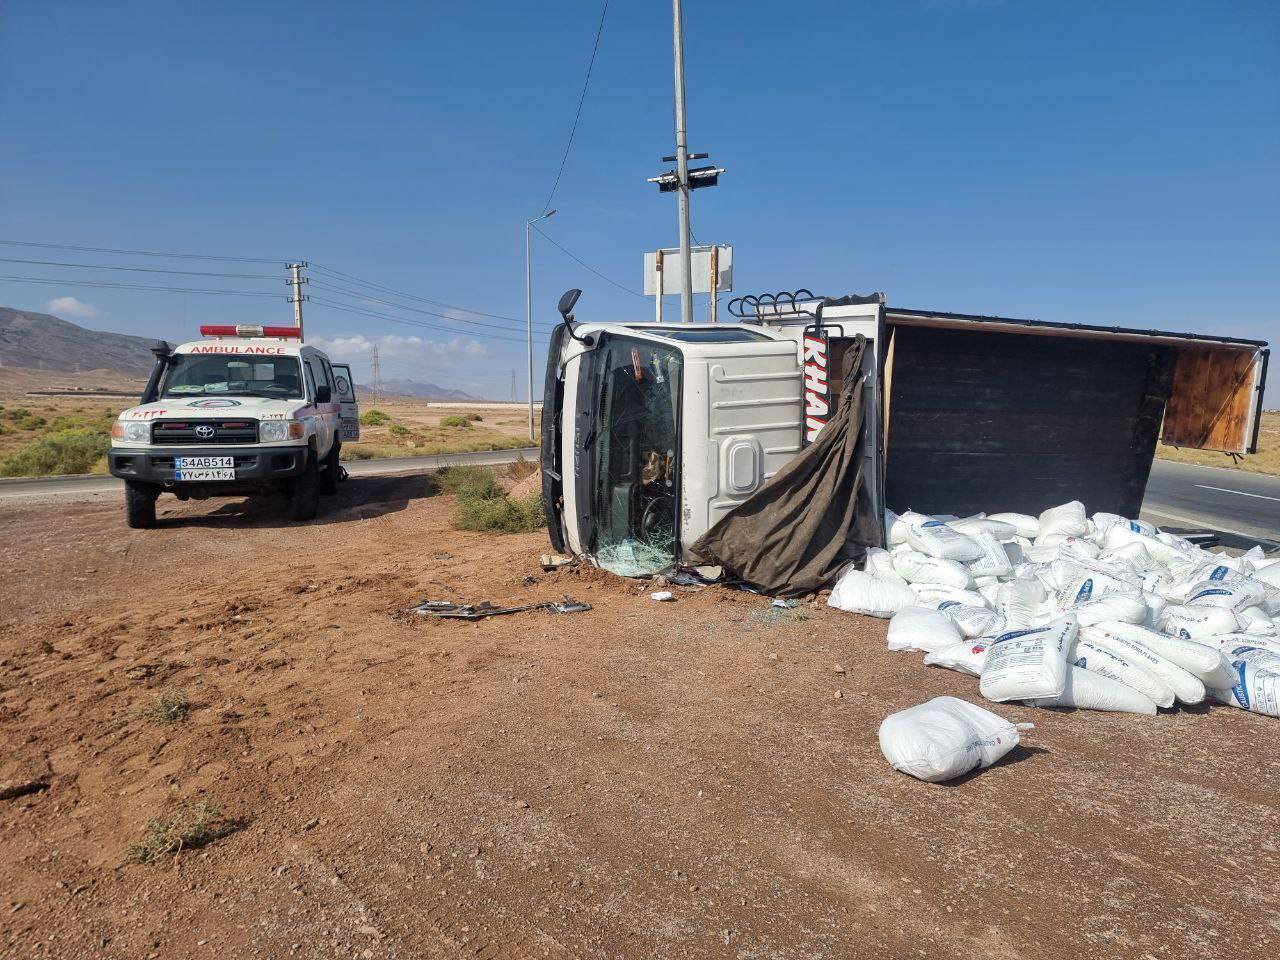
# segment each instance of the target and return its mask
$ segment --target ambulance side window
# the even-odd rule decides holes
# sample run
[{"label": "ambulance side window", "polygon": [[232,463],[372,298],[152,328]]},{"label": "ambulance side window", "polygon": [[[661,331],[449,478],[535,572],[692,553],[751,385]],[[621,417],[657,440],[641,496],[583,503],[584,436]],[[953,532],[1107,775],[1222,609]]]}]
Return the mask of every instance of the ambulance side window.
[{"label": "ambulance side window", "polygon": [[316,396],[316,382],[311,361],[308,360],[303,363],[307,385],[307,395],[310,402],[314,403]]}]

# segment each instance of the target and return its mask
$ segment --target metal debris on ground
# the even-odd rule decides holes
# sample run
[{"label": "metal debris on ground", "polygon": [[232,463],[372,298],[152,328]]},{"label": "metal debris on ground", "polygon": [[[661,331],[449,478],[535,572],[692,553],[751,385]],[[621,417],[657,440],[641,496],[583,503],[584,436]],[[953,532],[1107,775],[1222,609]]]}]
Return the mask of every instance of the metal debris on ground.
[{"label": "metal debris on ground", "polygon": [[545,610],[551,613],[572,613],[588,611],[592,609],[591,605],[567,596],[558,601],[544,601],[530,604],[506,607],[499,607],[486,600],[476,604],[464,604],[435,600],[427,600],[410,609],[419,615],[447,619],[457,619],[474,621],[494,616],[511,614],[535,610]]},{"label": "metal debris on ground", "polygon": [[549,572],[564,567],[575,565],[577,562],[577,558],[572,557],[559,554],[542,554],[540,560],[543,571]]},{"label": "metal debris on ground", "polygon": [[658,591],[650,593],[650,598],[655,601],[667,602],[671,602],[675,600],[675,596],[673,592],[669,591]]}]

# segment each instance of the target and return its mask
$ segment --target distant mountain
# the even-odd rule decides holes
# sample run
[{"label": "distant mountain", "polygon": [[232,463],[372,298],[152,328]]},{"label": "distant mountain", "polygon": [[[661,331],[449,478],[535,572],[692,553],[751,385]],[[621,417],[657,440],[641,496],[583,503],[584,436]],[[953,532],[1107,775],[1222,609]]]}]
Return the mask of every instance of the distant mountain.
[{"label": "distant mountain", "polygon": [[[428,399],[446,399],[472,401],[482,399],[460,390],[446,388],[427,382],[423,382],[406,379],[392,379],[383,382],[383,391],[392,394]],[[357,387],[367,395],[372,389],[365,384]]]},{"label": "distant mountain", "polygon": [[107,370],[131,376],[147,376],[155,361],[149,351],[153,339],[91,330],[51,315],[0,307],[0,362],[3,366],[63,373],[96,370]]}]

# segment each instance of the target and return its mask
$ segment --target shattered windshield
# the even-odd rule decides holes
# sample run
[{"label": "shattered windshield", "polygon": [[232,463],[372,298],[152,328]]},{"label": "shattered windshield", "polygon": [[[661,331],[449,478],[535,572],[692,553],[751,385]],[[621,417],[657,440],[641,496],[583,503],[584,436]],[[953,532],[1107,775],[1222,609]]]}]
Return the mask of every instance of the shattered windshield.
[{"label": "shattered windshield", "polygon": [[653,574],[672,565],[675,559],[678,482],[678,430],[682,359],[679,350],[651,342],[612,337],[599,348],[604,353],[597,408],[595,481],[593,511],[596,524],[595,553],[599,565],[622,576]]},{"label": "shattered windshield", "polygon": [[166,379],[162,397],[206,395],[241,395],[277,398],[301,398],[303,394],[299,363],[296,357],[275,356],[268,359],[247,359],[235,356],[180,354],[175,357]]}]

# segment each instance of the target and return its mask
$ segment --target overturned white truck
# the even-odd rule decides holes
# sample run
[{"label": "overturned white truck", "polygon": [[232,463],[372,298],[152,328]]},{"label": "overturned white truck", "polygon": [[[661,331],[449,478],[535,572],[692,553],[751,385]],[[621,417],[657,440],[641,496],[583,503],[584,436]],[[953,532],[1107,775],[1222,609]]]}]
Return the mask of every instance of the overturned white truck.
[{"label": "overturned white truck", "polygon": [[690,549],[716,522],[757,492],[821,432],[844,385],[840,375],[847,350],[860,348],[860,493],[874,517],[871,540],[883,542],[883,510],[959,513],[998,509],[1032,513],[1077,498],[1095,510],[1137,516],[1158,438],[1178,446],[1242,453],[1255,451],[1269,351],[1265,342],[1215,336],[890,308],[881,294],[822,299],[806,292],[736,299],[730,306],[739,322],[714,324],[574,322],[575,290],[561,300],[562,323],[552,335],[546,369],[541,459],[549,534],[554,547],[625,575],[641,575],[700,559]]}]

